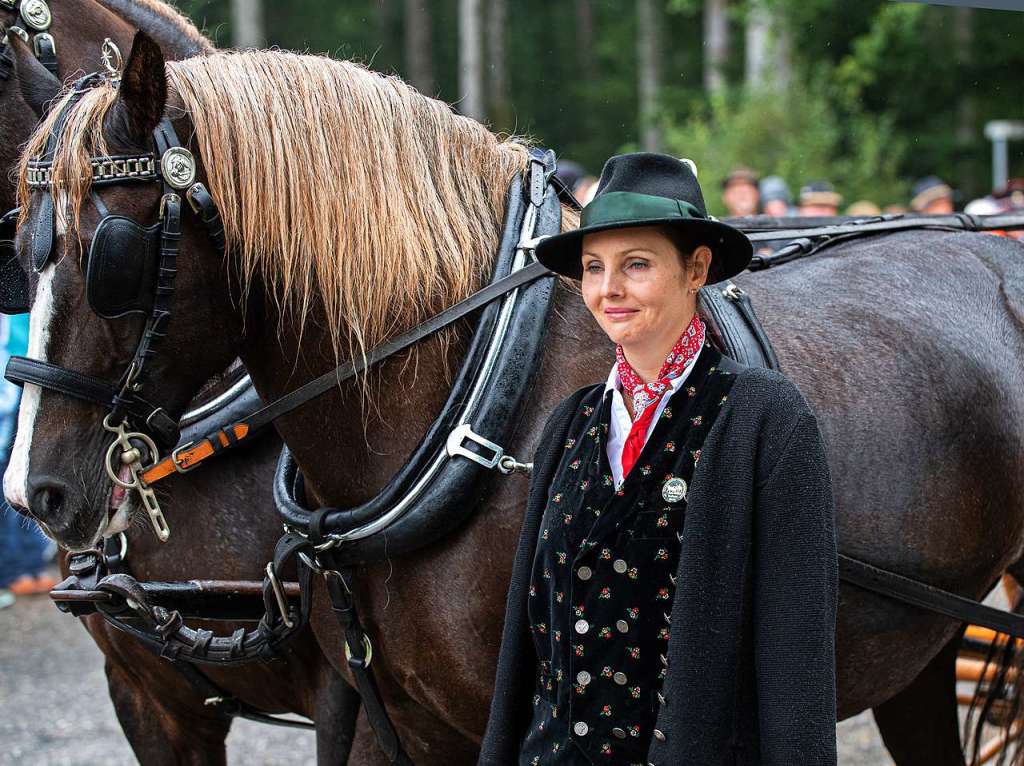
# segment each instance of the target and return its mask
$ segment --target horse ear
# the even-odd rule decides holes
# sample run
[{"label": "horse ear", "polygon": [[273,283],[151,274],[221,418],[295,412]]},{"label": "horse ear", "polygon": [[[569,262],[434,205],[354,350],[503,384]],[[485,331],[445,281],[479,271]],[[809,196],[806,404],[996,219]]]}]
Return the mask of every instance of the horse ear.
[{"label": "horse ear", "polygon": [[41,64],[24,41],[17,34],[9,33],[8,40],[14,63],[14,68],[22,98],[33,110],[38,118],[42,118],[48,110],[49,105],[59,95],[61,88],[61,82]]},{"label": "horse ear", "polygon": [[145,139],[152,133],[163,117],[167,99],[167,83],[164,57],[158,44],[144,32],[138,31],[135,36],[132,49],[124,68],[121,80],[119,98],[130,134],[135,139]]}]

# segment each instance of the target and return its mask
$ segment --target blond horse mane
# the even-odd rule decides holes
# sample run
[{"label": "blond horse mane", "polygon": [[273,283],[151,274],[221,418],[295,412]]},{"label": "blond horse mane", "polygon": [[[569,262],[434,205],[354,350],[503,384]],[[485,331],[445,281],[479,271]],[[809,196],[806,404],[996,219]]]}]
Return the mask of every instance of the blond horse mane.
[{"label": "blond horse mane", "polygon": [[[282,315],[303,322],[315,307],[322,311],[335,352],[354,356],[475,291],[488,274],[498,244],[508,184],[528,164],[528,149],[516,139],[501,140],[475,121],[454,114],[446,104],[423,96],[395,77],[385,77],[354,63],[282,52],[253,51],[215,54],[167,64],[172,104],[181,104],[195,125],[194,139],[228,235],[229,261],[237,267],[245,295],[258,282],[274,297]],[[88,194],[87,158],[108,153],[102,134],[103,117],[115,102],[118,93],[108,84],[87,92],[70,112],[55,154],[53,176],[67,207],[59,211],[68,239],[77,234],[79,211]],[[21,200],[27,210],[26,162],[41,153],[63,101],[56,105],[28,145],[22,163]]]}]

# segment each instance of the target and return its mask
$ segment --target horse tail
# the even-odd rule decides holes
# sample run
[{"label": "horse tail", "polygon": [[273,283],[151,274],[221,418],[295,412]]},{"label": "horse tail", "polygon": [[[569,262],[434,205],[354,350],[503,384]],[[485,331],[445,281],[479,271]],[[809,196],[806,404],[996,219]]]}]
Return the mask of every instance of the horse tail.
[{"label": "horse tail", "polygon": [[[964,724],[964,751],[969,766],[1024,766],[1024,654],[1024,640],[997,633],[989,641],[972,639],[970,630],[964,640],[964,654],[984,657],[981,661],[971,659],[971,678],[977,677],[977,684],[971,698]],[[1017,597],[1012,608],[1018,614],[1024,606],[1024,590]]]}]

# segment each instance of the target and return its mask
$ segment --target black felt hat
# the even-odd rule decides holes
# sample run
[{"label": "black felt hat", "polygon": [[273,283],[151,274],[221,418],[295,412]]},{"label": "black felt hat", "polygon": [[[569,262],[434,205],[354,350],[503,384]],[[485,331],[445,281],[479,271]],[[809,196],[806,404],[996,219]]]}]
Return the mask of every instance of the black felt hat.
[{"label": "black felt hat", "polygon": [[670,226],[679,230],[691,241],[709,246],[713,253],[710,281],[722,281],[744,270],[752,257],[752,245],[743,232],[709,217],[693,163],[657,153],[634,153],[612,157],[604,166],[596,194],[581,214],[580,228],[543,240],[536,249],[537,259],[553,271],[578,280],[582,278],[581,244],[585,234],[614,229],[658,225]]}]

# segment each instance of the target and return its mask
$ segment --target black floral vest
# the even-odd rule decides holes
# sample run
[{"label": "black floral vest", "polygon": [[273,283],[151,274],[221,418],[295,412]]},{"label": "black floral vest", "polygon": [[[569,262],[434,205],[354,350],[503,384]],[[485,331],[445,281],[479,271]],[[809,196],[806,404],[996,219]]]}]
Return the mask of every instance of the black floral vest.
[{"label": "black floral vest", "polygon": [[531,578],[528,611],[539,664],[532,720],[522,742],[520,766],[587,764],[646,764],[651,738],[664,736],[654,729],[662,682],[667,672],[667,644],[673,627],[669,624],[688,487],[705,438],[728,395],[735,376],[719,369],[720,353],[706,343],[684,385],[672,395],[634,467],[616,491],[605,451],[612,393],[602,396],[603,386],[586,395],[570,427],[564,454],[550,486]]}]

